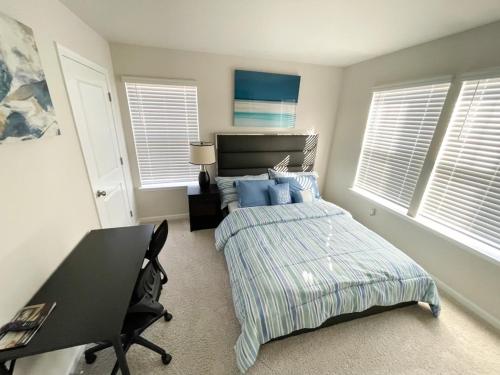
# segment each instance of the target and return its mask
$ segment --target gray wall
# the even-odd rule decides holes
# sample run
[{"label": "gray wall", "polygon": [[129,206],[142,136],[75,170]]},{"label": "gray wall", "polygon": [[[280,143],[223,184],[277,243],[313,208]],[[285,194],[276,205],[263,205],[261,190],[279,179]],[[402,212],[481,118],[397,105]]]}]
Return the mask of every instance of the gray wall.
[{"label": "gray wall", "polygon": [[[341,77],[341,69],[317,65],[273,61],[212,54],[143,47],[121,44],[111,44],[112,58],[117,81],[121,109],[135,189],[139,217],[146,218],[187,214],[187,202],[185,188],[175,188],[152,190],[139,190],[139,179],[130,121],[123,84],[121,80],[122,75],[179,79],[194,79],[198,86],[200,136],[202,140],[213,140],[215,132],[242,132],[281,131],[278,129],[244,128],[232,127],[233,105],[233,76],[235,68],[272,72],[297,74],[301,76],[296,128],[289,130],[280,130],[287,132],[301,132],[314,131],[320,133],[316,167],[321,177],[325,175],[327,163],[334,127],[334,121]],[[324,183],[323,177],[319,184]]]},{"label": "gray wall", "polygon": [[[397,52],[351,66],[344,70],[343,83],[334,137],[326,181],[325,194],[326,198],[339,204],[352,212],[354,217],[399,247],[444,283],[459,293],[456,297],[496,324],[500,321],[500,264],[439,235],[411,220],[397,214],[351,191],[355,175],[369,109],[372,86],[422,79],[440,75],[455,74],[500,66],[500,22],[499,22]],[[369,210],[372,206],[378,208],[377,216],[369,216]]]}]

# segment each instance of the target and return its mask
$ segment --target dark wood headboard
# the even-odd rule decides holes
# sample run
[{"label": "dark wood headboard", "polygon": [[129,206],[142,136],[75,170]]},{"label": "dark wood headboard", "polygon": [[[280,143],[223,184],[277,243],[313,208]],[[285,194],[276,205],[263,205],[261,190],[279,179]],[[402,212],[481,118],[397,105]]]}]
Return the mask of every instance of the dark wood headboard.
[{"label": "dark wood headboard", "polygon": [[318,134],[216,134],[217,162],[217,176],[233,176],[254,175],[266,173],[268,168],[272,168],[294,172],[299,171],[309,171],[313,170],[318,139]]}]

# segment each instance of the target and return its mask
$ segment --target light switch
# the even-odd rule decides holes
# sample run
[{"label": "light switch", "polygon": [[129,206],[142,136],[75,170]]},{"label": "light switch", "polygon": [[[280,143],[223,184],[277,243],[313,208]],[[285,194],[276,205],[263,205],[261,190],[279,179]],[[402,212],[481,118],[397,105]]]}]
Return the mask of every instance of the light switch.
[{"label": "light switch", "polygon": [[371,216],[375,216],[376,214],[376,210],[375,208],[371,208],[369,212],[370,217]]}]

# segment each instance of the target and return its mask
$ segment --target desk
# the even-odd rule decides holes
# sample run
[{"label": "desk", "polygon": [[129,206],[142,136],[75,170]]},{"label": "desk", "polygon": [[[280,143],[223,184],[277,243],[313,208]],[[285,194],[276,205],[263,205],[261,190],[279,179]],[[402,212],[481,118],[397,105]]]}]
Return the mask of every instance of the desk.
[{"label": "desk", "polygon": [[[26,347],[0,352],[0,374],[13,374],[15,359],[57,350],[103,341],[113,343],[122,374],[129,375],[129,370],[121,343],[120,334],[133,291],[154,228],[153,224],[127,227],[97,230],[90,231],[61,264],[29,302],[28,305],[47,302],[57,302],[56,306],[45,322]],[[5,365],[10,360],[10,367]]]}]

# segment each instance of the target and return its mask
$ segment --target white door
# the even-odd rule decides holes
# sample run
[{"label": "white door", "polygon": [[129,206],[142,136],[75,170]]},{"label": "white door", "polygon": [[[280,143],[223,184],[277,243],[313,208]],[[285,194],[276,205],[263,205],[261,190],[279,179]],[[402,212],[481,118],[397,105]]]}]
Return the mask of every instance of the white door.
[{"label": "white door", "polygon": [[120,155],[118,143],[106,74],[62,52],[60,53],[61,63],[72,110],[78,133],[100,221],[103,228],[132,225],[131,212],[123,168],[123,160]]}]

